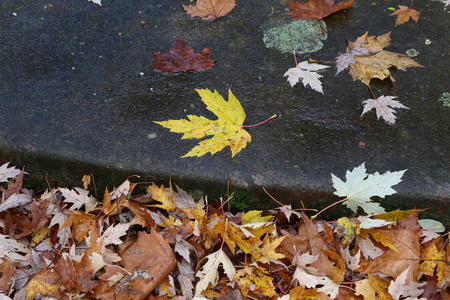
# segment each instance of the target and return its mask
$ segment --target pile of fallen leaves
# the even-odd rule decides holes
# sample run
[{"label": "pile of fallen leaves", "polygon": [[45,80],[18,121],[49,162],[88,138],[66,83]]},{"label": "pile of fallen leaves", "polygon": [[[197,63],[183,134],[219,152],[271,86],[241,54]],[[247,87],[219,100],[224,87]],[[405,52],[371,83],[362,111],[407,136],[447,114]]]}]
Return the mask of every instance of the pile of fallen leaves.
[{"label": "pile of fallen leaves", "polygon": [[391,186],[399,183],[404,171],[367,174],[364,164],[347,172],[345,182],[332,174],[335,195],[345,197],[334,204],[342,203],[355,212],[361,207],[368,215],[350,218],[344,217],[332,222],[317,219],[320,212],[310,217],[307,209],[294,210],[289,206],[283,205],[270,211],[252,211],[235,214],[226,211],[226,201],[233,201],[232,196],[222,201],[210,203],[207,198],[197,201],[181,189],[150,184],[145,186],[142,193],[138,193],[139,186],[127,180],[111,192],[106,189],[102,202],[89,195],[91,175],[83,176],[84,188],[54,188],[38,193],[22,188],[24,172],[6,164],[0,166],[1,195],[0,212],[0,299],[250,299],[449,299],[450,262],[450,247],[444,235],[437,234],[445,230],[439,222],[431,220],[418,220],[419,210],[385,212],[379,204],[373,201],[372,196],[384,197],[395,193]]}]

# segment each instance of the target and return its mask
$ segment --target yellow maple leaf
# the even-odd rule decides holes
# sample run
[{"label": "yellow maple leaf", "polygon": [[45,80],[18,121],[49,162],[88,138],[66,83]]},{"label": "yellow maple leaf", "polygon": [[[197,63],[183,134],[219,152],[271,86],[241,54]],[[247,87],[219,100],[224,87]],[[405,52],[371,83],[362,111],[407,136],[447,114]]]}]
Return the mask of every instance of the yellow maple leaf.
[{"label": "yellow maple leaf", "polygon": [[369,274],[367,279],[360,280],[355,282],[355,286],[356,295],[363,295],[365,300],[378,300],[376,299],[385,300],[391,300],[392,298],[387,290],[389,284],[389,280],[385,278],[381,278],[381,277],[377,275],[373,275]]},{"label": "yellow maple leaf", "polygon": [[401,210],[397,209],[397,210],[371,216],[375,219],[382,219],[391,222],[396,222],[400,220],[404,220],[408,219],[408,215],[419,215],[417,214],[426,210],[424,209],[419,209]]},{"label": "yellow maple leaf", "polygon": [[420,13],[416,10],[406,6],[400,5],[398,5],[399,9],[395,10],[390,16],[397,15],[395,27],[402,24],[408,22],[411,17],[415,22],[418,22]]},{"label": "yellow maple leaf", "polygon": [[237,271],[233,281],[236,281],[242,293],[246,298],[249,292],[251,292],[259,296],[268,297],[274,297],[278,295],[275,291],[275,288],[272,282],[274,278],[262,267],[247,266],[242,269]]},{"label": "yellow maple leaf", "polygon": [[426,248],[421,249],[421,257],[422,261],[419,267],[419,271],[426,275],[433,276],[435,270],[436,270],[436,274],[438,278],[438,285],[440,285],[445,278],[444,271],[446,266],[445,257],[445,252],[442,250],[438,250],[434,243],[430,243]]},{"label": "yellow maple leaf", "polygon": [[207,105],[207,109],[214,113],[219,118],[216,120],[210,120],[202,116],[190,115],[187,116],[188,120],[184,119],[163,121],[156,121],[154,122],[164,127],[169,128],[171,132],[184,133],[182,139],[192,139],[190,138],[200,139],[211,134],[214,137],[202,141],[182,157],[201,156],[209,152],[213,155],[227,146],[231,146],[232,157],[246,147],[247,142],[251,142],[251,137],[249,133],[242,128],[246,115],[239,101],[229,89],[228,102],[216,91],[212,92],[208,89],[196,89],[202,100]]},{"label": "yellow maple leaf", "polygon": [[305,299],[318,300],[327,300],[332,299],[323,292],[320,292],[315,289],[306,289],[302,286],[298,286],[293,288],[289,291],[289,300],[301,300]]},{"label": "yellow maple leaf", "polygon": [[153,183],[147,188],[147,193],[152,193],[152,199],[162,203],[162,204],[155,205],[151,205],[149,206],[161,208],[169,211],[174,210],[178,207],[176,205],[175,203],[173,190],[171,182],[170,181],[169,192],[165,189],[163,184],[159,187]]},{"label": "yellow maple leaf", "polygon": [[253,223],[266,222],[270,220],[270,219],[274,217],[270,215],[268,216],[263,216],[261,215],[263,211],[259,210],[250,210],[252,211],[245,212],[242,214],[241,221],[243,225]]}]

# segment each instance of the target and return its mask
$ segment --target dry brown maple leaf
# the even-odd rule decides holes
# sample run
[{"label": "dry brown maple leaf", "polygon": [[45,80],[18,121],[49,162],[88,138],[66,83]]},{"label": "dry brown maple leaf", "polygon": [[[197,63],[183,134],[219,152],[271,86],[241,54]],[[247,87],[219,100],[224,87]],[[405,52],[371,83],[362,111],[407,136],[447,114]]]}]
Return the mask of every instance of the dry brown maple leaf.
[{"label": "dry brown maple leaf", "polygon": [[309,2],[295,1],[285,1],[289,8],[293,10],[285,15],[292,17],[295,20],[303,20],[318,19],[320,20],[331,14],[343,9],[349,8],[353,5],[353,0],[342,1],[338,3],[335,3],[335,0],[310,0]]},{"label": "dry brown maple leaf", "polygon": [[237,3],[233,0],[198,0],[195,6],[191,5],[183,5],[183,7],[190,16],[194,18],[197,17],[201,18],[203,20],[215,20],[220,17],[224,16],[233,10]]},{"label": "dry brown maple leaf", "polygon": [[370,81],[374,78],[377,78],[381,80],[388,78],[392,81],[395,81],[390,72],[389,68],[394,67],[398,69],[406,71],[406,68],[411,67],[424,67],[404,54],[382,50],[390,44],[390,32],[387,33],[380,36],[369,36],[367,31],[363,36],[361,36],[354,42],[350,42],[347,48],[347,52],[352,52],[352,49],[357,45],[358,47],[367,49],[369,50],[364,52],[358,51],[362,55],[355,54],[352,60],[346,60],[346,63],[339,60],[340,56],[345,55],[345,53],[338,56],[336,61],[338,65],[338,69],[345,69],[348,65],[350,75],[352,76],[354,81],[359,80],[369,86]]},{"label": "dry brown maple leaf", "polygon": [[410,17],[411,18],[416,22],[418,22],[420,13],[416,10],[406,6],[400,5],[398,5],[399,9],[395,10],[390,16],[397,15],[396,22],[395,26],[397,26],[405,23],[409,21]]},{"label": "dry brown maple leaf", "polygon": [[391,277],[396,278],[406,269],[410,267],[407,278],[408,280],[417,281],[420,261],[420,245],[418,236],[408,229],[401,230],[376,230],[382,234],[395,246],[396,250],[392,249],[388,249],[385,253],[373,260],[361,273],[365,274],[370,273],[380,272]]},{"label": "dry brown maple leaf", "polygon": [[156,62],[157,63],[151,65],[157,71],[164,73],[175,73],[193,71],[199,71],[209,69],[214,65],[215,61],[210,60],[211,50],[209,47],[205,48],[196,54],[191,46],[181,39],[176,39],[170,48],[169,53],[153,52]]}]

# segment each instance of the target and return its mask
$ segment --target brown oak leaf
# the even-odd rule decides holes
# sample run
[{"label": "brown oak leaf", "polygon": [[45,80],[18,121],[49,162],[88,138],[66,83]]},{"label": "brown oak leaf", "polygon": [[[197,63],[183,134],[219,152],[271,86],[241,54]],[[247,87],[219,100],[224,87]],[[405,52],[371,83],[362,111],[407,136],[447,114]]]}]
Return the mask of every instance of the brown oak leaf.
[{"label": "brown oak leaf", "polygon": [[198,0],[195,6],[191,5],[183,5],[183,7],[190,16],[194,18],[197,17],[201,18],[203,20],[215,20],[220,17],[224,16],[233,10],[237,3],[233,0]]},{"label": "brown oak leaf", "polygon": [[353,5],[353,0],[342,1],[336,4],[334,0],[310,0],[309,2],[295,1],[285,1],[289,8],[293,10],[285,15],[292,17],[295,20],[299,20],[322,19],[331,14],[343,9],[349,8]]},{"label": "brown oak leaf", "polygon": [[410,17],[411,18],[416,22],[418,22],[420,13],[416,10],[406,6],[400,5],[398,5],[399,9],[395,10],[390,16],[397,15],[396,22],[395,26],[397,26],[405,23],[409,21]]},{"label": "brown oak leaf", "polygon": [[209,47],[205,48],[196,54],[192,48],[184,41],[180,39],[176,39],[170,48],[169,53],[153,52],[156,62],[157,63],[151,65],[157,71],[164,73],[173,73],[193,71],[199,71],[209,69],[214,65],[215,61],[210,60],[211,50]]}]

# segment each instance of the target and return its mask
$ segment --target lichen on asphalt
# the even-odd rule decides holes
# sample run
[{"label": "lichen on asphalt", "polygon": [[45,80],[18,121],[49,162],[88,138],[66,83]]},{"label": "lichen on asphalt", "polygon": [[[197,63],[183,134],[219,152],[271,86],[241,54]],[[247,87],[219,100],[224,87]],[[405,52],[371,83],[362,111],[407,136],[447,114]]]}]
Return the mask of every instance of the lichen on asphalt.
[{"label": "lichen on asphalt", "polygon": [[[275,48],[284,53],[291,53],[294,51],[300,54],[314,52],[320,50],[323,46],[322,41],[327,39],[327,34],[323,34],[320,25],[319,20],[300,20],[274,27],[264,31],[264,35],[263,40],[267,48]],[[326,28],[324,21],[323,25],[326,30]]]},{"label": "lichen on asphalt", "polygon": [[439,99],[439,101],[442,101],[444,106],[450,107],[450,93],[448,92],[444,92]]}]

